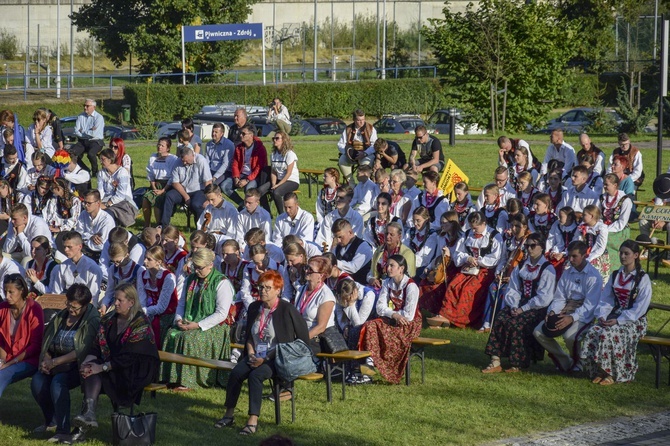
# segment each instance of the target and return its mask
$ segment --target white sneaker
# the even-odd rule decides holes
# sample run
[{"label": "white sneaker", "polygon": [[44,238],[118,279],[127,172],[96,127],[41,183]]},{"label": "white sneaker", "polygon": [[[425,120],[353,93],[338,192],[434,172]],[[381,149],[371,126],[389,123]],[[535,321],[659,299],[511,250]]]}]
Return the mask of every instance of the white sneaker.
[{"label": "white sneaker", "polygon": [[366,365],[372,368],[374,368],[374,362],[372,357],[371,356],[366,358]]},{"label": "white sneaker", "polygon": [[236,348],[235,348],[231,350],[231,354],[230,361],[231,362],[236,364],[242,353],[240,349]]}]

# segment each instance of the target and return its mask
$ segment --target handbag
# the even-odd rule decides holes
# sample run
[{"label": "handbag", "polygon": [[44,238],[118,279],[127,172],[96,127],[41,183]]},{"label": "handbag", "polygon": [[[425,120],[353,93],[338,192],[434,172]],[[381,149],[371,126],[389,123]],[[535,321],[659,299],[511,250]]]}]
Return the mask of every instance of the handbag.
[{"label": "handbag", "polygon": [[326,329],[319,337],[323,342],[325,349],[330,353],[337,353],[343,351],[348,350],[347,344],[343,336],[335,326],[331,326]]},{"label": "handbag", "polygon": [[288,382],[292,382],[300,376],[316,372],[316,367],[312,358],[312,352],[310,348],[304,341],[298,339],[292,342],[278,344],[276,347],[275,368],[278,376]]},{"label": "handbag", "polygon": [[157,413],[154,412],[150,413],[141,413],[137,415],[128,415],[120,413],[112,413],[112,444],[122,446],[138,446],[153,445],[155,440],[157,417]]}]

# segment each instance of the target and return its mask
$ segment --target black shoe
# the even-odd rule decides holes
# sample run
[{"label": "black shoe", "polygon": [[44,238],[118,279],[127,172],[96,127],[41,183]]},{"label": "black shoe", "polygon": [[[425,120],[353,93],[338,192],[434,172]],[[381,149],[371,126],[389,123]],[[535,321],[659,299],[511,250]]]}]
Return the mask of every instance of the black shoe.
[{"label": "black shoe", "polygon": [[69,440],[68,440],[63,441],[63,443],[68,444],[75,444],[82,443],[86,441],[85,434],[85,428],[74,428],[70,436]]},{"label": "black shoe", "polygon": [[98,424],[95,413],[97,403],[95,399],[85,399],[82,403],[82,413],[74,417],[72,422],[75,427],[92,428],[97,428]]}]

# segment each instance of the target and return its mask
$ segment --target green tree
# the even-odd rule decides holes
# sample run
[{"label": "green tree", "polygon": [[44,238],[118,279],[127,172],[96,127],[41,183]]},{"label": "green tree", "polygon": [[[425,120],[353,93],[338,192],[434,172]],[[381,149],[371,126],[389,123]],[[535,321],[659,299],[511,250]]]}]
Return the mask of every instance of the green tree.
[{"label": "green tree", "polygon": [[[89,4],[85,5],[71,17],[78,31],[87,31],[98,41],[105,54],[119,67],[130,55],[139,62],[140,71],[146,73],[166,71],[171,72],[181,71],[181,26],[206,24],[243,23],[251,12],[251,6],[258,0],[94,0]],[[233,65],[239,58],[244,47],[241,41],[186,43],[187,71],[215,71],[225,69]]]},{"label": "green tree", "polygon": [[[483,125],[491,120],[490,91],[492,84],[496,91],[501,90],[507,80],[508,86],[506,129],[521,129],[527,124],[538,124],[545,119],[559,88],[564,82],[566,63],[574,52],[575,27],[567,20],[557,16],[556,7],[544,2],[528,3],[522,0],[481,0],[476,8],[470,3],[464,13],[450,11],[448,2],[443,10],[445,19],[431,19],[431,27],[424,27],[423,34],[434,49],[441,69],[448,83],[459,86],[460,97],[458,103]],[[502,105],[498,109],[502,115]]]}]

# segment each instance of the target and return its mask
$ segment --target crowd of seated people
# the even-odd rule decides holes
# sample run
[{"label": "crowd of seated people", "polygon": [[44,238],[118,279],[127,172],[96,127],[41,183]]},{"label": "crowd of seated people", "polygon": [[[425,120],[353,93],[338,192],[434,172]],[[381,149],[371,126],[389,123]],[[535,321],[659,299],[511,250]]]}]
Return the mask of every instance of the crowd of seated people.
[{"label": "crowd of seated people", "polygon": [[[637,369],[635,346],[646,330],[645,314],[651,299],[650,280],[640,266],[640,248],[630,237],[629,221],[642,166],[641,156],[624,133],[619,137],[620,145],[605,167],[605,155],[581,134],[579,154],[563,140],[561,131],[553,131],[544,161],[537,160],[526,141],[500,137],[498,168],[475,202],[466,183],[457,183],[449,196],[438,187],[445,156],[438,138],[419,125],[408,158],[400,164],[396,147],[378,137],[359,109],[339,140],[340,168],[325,168],[313,215],[301,207],[298,158],[288,133],[277,131],[270,152],[240,110],[227,140],[222,125],[215,125],[207,144],[195,137],[187,119],[174,156],[170,138],[161,138],[145,169],[148,186],[134,202],[131,160],[123,140],[115,138],[105,150],[86,137],[87,150],[97,149],[97,189],[80,190],[69,167],[56,175],[48,163],[58,138],[43,128],[42,115],[36,113],[29,164],[24,153],[21,160],[11,139],[4,138],[0,184],[0,231],[5,225],[0,266],[0,395],[8,384],[33,376],[32,390],[45,419],[35,432],[55,431],[54,441],[80,440],[95,426],[98,397],[104,390],[116,409],[138,403],[143,386],[158,378],[177,390],[227,385],[224,415],[215,427],[231,426],[243,381],[249,381],[249,413],[242,434],[254,434],[258,426],[263,381],[275,376],[276,345],[301,339],[316,354],[330,349],[328,338],[341,335],[350,349],[370,350],[366,365],[389,383],[401,382],[413,340],[421,333],[423,311],[431,328],[471,328],[491,334],[484,353],[491,358],[484,374],[523,371],[546,352],[562,372],[583,371],[600,386],[633,380]],[[157,350],[208,359],[229,360],[238,364],[231,374],[187,365],[159,364]],[[32,297],[47,293],[67,294],[67,307],[44,326],[42,310]],[[195,215],[196,230],[187,235],[172,224],[174,212],[183,204]],[[69,422],[69,397],[56,398],[81,384],[84,394],[83,411]],[[344,378],[349,385],[372,382],[356,363]],[[145,230],[136,235],[131,231],[141,210]],[[76,169],[88,167],[73,153]],[[241,350],[230,349],[233,341],[245,345]],[[562,335],[568,352],[556,342]]]}]

